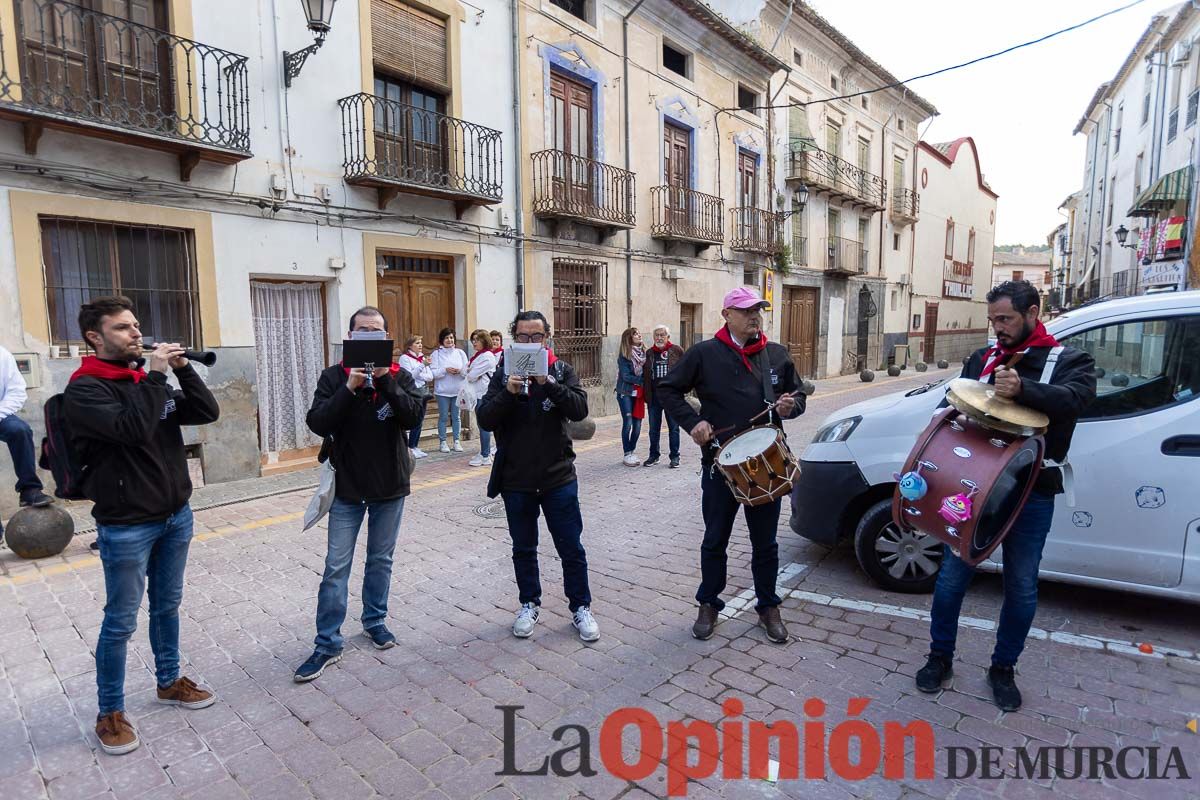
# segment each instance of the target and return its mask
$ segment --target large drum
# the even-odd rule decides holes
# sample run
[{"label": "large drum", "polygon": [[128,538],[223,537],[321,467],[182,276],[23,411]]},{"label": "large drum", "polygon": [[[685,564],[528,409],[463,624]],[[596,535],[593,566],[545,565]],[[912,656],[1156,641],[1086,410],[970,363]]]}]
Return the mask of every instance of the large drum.
[{"label": "large drum", "polygon": [[746,430],[723,445],[716,456],[716,462],[737,501],[743,505],[756,506],[773,502],[789,494],[798,473],[798,464],[787,445],[782,431],[772,426],[760,426]]},{"label": "large drum", "polygon": [[955,379],[946,394],[951,407],[939,411],[920,436],[897,478],[899,482],[893,501],[893,520],[903,531],[919,530],[947,544],[952,552],[972,567],[987,558],[1002,542],[1026,502],[1042,465],[1045,444],[1042,436],[1049,421],[1043,414],[995,396],[994,387],[969,379]]}]

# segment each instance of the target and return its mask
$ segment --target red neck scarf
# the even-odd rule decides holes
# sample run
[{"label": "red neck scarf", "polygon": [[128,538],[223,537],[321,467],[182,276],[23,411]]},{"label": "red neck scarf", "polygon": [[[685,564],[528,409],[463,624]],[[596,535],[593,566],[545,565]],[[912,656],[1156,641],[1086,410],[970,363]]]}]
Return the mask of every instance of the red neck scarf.
[{"label": "red neck scarf", "polygon": [[89,376],[112,381],[132,380],[136,384],[147,375],[140,365],[135,369],[117,362],[103,360],[96,356],[87,356],[82,358],[80,366],[71,376],[69,381],[73,381],[80,377]]},{"label": "red neck scarf", "polygon": [[503,352],[503,347],[494,347],[489,351],[498,356]]},{"label": "red neck scarf", "polygon": [[743,362],[749,371],[754,372],[748,357],[755,355],[765,349],[767,342],[767,336],[761,332],[756,339],[743,346],[739,346],[733,339],[726,325],[717,331],[715,337],[741,356]]},{"label": "red neck scarf", "polygon": [[656,345],[652,346],[651,351],[656,354],[660,354],[666,352],[673,346],[669,339],[668,339],[664,345],[660,349],[660,347]]},{"label": "red neck scarf", "polygon": [[404,354],[416,361],[420,362],[422,361],[422,357],[410,350],[409,350]]},{"label": "red neck scarf", "polygon": [[1017,352],[1023,352],[1033,347],[1047,347],[1052,348],[1060,345],[1055,337],[1048,333],[1043,323],[1039,320],[1034,329],[1024,341],[1009,349],[1003,347],[998,343],[984,353],[984,365],[980,376],[981,380],[991,374],[1001,363],[1006,361]]},{"label": "red neck scarf", "polygon": [[470,366],[476,358],[485,353],[495,353],[495,351],[490,349],[480,349],[473,354],[469,359],[468,366]]}]

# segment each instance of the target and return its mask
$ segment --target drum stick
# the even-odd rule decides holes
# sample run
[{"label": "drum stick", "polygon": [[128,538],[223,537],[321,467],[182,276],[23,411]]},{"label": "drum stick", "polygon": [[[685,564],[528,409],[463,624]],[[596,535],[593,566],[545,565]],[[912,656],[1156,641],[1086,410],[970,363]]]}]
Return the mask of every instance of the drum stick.
[{"label": "drum stick", "polygon": [[790,392],[779,396],[775,402],[771,404],[765,409],[757,414],[748,421],[752,423],[756,420],[772,411],[782,399],[793,397],[800,392]]}]

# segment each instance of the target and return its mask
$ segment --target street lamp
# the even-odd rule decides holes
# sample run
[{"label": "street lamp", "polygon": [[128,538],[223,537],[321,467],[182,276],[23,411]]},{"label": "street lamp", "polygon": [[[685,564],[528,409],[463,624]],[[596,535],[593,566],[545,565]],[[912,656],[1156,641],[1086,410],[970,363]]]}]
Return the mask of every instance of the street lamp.
[{"label": "street lamp", "polygon": [[307,27],[316,36],[313,44],[294,53],[283,51],[284,75],[284,86],[290,88],[293,79],[299,75],[306,60],[321,47],[331,28],[331,19],[336,0],[300,0],[303,9],[307,19]]},{"label": "street lamp", "polygon": [[1137,249],[1137,243],[1125,244],[1129,234],[1129,230],[1123,225],[1121,225],[1113,232],[1120,246],[1132,249]]},{"label": "street lamp", "polygon": [[781,219],[786,219],[797,213],[802,213],[806,207],[809,197],[809,190],[806,184],[802,183],[793,195],[799,206],[789,210],[781,211],[779,215]]}]

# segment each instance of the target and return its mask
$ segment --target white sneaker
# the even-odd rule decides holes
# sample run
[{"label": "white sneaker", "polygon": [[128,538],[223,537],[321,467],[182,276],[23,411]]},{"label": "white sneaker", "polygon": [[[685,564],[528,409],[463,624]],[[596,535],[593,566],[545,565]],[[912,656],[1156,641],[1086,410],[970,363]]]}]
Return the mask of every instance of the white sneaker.
[{"label": "white sneaker", "polygon": [[419,448],[410,448],[410,452],[414,459],[419,459],[427,457],[427,453]]},{"label": "white sneaker", "polygon": [[452,449],[455,452],[464,452],[460,442],[457,440],[455,440]]},{"label": "white sneaker", "polygon": [[599,639],[600,635],[599,627],[588,606],[582,606],[574,612],[573,619],[573,625],[578,631],[580,639],[585,642],[593,642]]},{"label": "white sneaker", "polygon": [[486,459],[480,454],[477,454],[471,458],[469,462],[469,466],[476,467],[480,467],[484,465],[486,461],[490,461],[490,458]]},{"label": "white sneaker", "polygon": [[489,455],[489,456],[483,459],[481,466],[491,466],[493,463],[494,456]]},{"label": "white sneaker", "polygon": [[635,467],[638,466],[639,462],[635,454],[631,453],[626,453],[624,456],[622,461],[625,466]]},{"label": "white sneaker", "polygon": [[517,615],[512,627],[512,631],[513,635],[519,638],[527,638],[531,635],[540,615],[540,607],[536,604],[531,602],[523,604]]},{"label": "white sneaker", "polygon": [[439,452],[442,453],[449,453],[450,449],[448,445],[445,441],[440,441]]}]

